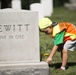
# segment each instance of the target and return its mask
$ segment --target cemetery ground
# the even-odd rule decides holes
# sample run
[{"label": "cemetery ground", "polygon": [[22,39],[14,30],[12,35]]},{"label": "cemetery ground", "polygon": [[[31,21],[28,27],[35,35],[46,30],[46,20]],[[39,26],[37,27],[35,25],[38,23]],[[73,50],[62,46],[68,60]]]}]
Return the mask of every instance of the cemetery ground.
[{"label": "cemetery ground", "polygon": [[[59,70],[59,69],[61,65],[61,59],[59,51],[58,53],[57,51],[54,57],[53,56],[53,60],[52,63],[48,66],[50,67],[51,75],[76,75],[76,50],[74,51],[70,52],[72,51],[68,51],[69,56],[68,63],[68,69],[64,71]],[[76,10],[70,10],[64,7],[56,7],[55,9],[54,7],[54,12],[51,17],[48,17],[53,21],[61,22],[66,21],[72,23],[75,25],[76,25]],[[53,45],[53,41],[50,35],[46,35],[45,33],[41,33],[40,31],[40,49],[41,61],[45,61],[47,58],[51,50]]]}]

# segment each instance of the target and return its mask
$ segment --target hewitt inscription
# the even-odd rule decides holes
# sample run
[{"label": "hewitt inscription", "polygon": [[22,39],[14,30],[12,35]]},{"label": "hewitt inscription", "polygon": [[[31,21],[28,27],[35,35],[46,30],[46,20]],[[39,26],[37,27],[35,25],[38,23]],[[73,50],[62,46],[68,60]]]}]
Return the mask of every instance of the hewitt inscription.
[{"label": "hewitt inscription", "polygon": [[[30,24],[18,24],[16,25],[0,25],[0,33],[5,33],[12,32],[18,32],[18,34],[14,35],[4,35],[6,34],[2,35],[0,34],[0,39],[25,39],[25,34],[21,33],[21,32],[25,32],[26,30],[26,32],[30,30],[29,29]],[[20,35],[19,33],[20,32]]]},{"label": "hewitt inscription", "polygon": [[12,31],[10,30],[14,31],[18,30],[16,31],[22,31],[22,27],[23,29],[24,27],[27,32],[29,28],[27,28],[31,25],[29,24],[20,24],[16,25],[0,25],[0,32],[7,31]]}]

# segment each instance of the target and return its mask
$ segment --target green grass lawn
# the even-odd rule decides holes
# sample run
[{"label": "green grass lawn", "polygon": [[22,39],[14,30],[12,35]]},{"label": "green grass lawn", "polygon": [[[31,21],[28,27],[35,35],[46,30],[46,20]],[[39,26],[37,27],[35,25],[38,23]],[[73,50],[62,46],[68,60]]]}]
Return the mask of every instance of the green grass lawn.
[{"label": "green grass lawn", "polygon": [[[76,50],[72,52],[68,52],[69,56],[68,63],[68,69],[65,71],[61,71],[57,68],[60,68],[61,64],[61,60],[60,53],[58,52],[56,52],[55,56],[53,58],[52,64],[49,65],[51,73],[51,75],[76,75]],[[73,23],[75,26],[76,24],[76,11],[75,10],[73,11],[66,9],[68,8],[62,7],[56,7],[58,8],[54,8],[54,11],[51,17],[48,17],[53,21],[61,22],[65,21]],[[51,39],[51,35],[47,35],[43,33],[40,32],[40,47],[41,57],[41,61],[45,61],[47,59],[48,55],[46,54],[49,54],[53,46],[53,39]],[[47,55],[44,55],[45,54]]]}]

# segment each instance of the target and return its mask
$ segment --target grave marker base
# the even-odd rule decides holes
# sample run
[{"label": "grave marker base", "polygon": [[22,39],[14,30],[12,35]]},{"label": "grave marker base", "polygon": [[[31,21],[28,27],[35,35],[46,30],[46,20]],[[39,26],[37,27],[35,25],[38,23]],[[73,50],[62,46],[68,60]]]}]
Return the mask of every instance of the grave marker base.
[{"label": "grave marker base", "polygon": [[50,71],[47,63],[45,62],[41,62],[39,63],[21,63],[7,64],[0,64],[0,75],[50,75]]}]

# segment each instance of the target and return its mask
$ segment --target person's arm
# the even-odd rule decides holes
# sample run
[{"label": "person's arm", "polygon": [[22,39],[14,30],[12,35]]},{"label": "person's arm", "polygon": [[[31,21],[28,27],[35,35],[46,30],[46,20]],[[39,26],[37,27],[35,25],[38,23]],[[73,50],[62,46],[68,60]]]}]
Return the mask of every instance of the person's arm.
[{"label": "person's arm", "polygon": [[49,56],[46,61],[47,63],[51,63],[52,61],[52,59],[56,52],[58,48],[58,46],[54,46],[52,49],[52,50]]},{"label": "person's arm", "polygon": [[53,47],[51,52],[49,56],[46,61],[48,63],[49,63],[53,60],[52,59],[58,48],[59,44],[62,44],[63,42],[65,31],[63,31],[59,33],[54,37],[54,47]]}]

